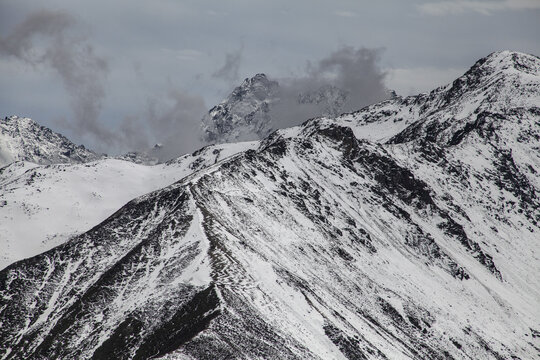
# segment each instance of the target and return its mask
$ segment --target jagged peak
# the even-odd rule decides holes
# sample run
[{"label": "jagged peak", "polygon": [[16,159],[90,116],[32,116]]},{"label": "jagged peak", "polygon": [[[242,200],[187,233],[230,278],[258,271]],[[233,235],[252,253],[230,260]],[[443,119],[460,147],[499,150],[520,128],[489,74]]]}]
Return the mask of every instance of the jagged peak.
[{"label": "jagged peak", "polygon": [[24,117],[20,117],[16,115],[12,115],[10,116],[6,116],[3,120],[4,123],[10,125],[14,126],[27,125],[34,125],[39,126],[35,121],[30,118]]},{"label": "jagged peak", "polygon": [[259,73],[250,78],[245,78],[241,85],[235,88],[231,95],[231,96],[236,97],[244,95],[247,92],[252,92],[261,89],[261,90],[270,92],[279,85],[277,81],[270,80],[264,73]]},{"label": "jagged peak", "polygon": [[267,83],[271,81],[272,80],[269,80],[266,74],[262,73],[258,73],[256,74],[250,78],[245,78],[242,84],[242,85],[247,84],[245,85],[250,85],[256,83]]},{"label": "jagged peak", "polygon": [[263,138],[271,132],[272,128],[271,120],[269,114],[269,105],[274,99],[279,85],[277,81],[270,80],[264,73],[259,73],[251,77],[244,80],[241,85],[236,87],[228,97],[219,104],[210,109],[209,113],[203,117],[201,127],[203,140],[210,143],[223,142],[232,142],[250,140],[257,138]]}]

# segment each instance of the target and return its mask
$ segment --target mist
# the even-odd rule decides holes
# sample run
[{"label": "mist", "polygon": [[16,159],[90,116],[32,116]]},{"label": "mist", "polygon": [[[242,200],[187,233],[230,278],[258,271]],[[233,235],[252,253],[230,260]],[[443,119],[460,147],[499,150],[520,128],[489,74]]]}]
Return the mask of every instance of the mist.
[{"label": "mist", "polygon": [[[65,117],[58,113],[57,122],[62,132],[69,132],[95,146],[94,150],[112,153],[135,151],[146,152],[164,161],[195,150],[207,144],[201,140],[201,120],[209,108],[201,95],[182,89],[175,84],[168,82],[164,95],[146,94],[146,102],[134,102],[131,110],[119,119],[100,120],[101,110],[107,94],[105,90],[109,66],[107,58],[97,55],[79,19],[65,12],[42,10],[31,13],[5,36],[0,37],[0,57],[14,58],[36,70],[46,66],[55,71],[65,90],[73,116]],[[335,116],[343,112],[353,111],[388,97],[384,83],[386,74],[379,69],[381,50],[363,48],[343,47],[316,62],[307,62],[303,73],[287,77],[268,77],[278,81],[279,87],[272,100],[271,113],[272,128],[277,129],[296,125],[314,116]],[[244,47],[226,53],[222,65],[210,73],[212,78],[232,85],[239,85],[239,81]],[[162,147],[152,148],[155,143],[161,143]],[[141,78],[143,70],[139,68],[138,73]]]},{"label": "mist", "polygon": [[165,161],[170,159],[195,150],[205,145],[199,137],[201,120],[204,114],[207,110],[204,100],[201,96],[176,89],[170,89],[166,99],[166,104],[161,104],[154,99],[149,102],[147,110],[147,121],[151,128],[151,132],[152,138],[162,145],[154,154],[161,161]]},{"label": "mist", "polygon": [[343,47],[315,63],[308,62],[305,69],[305,73],[297,76],[275,79],[280,83],[278,99],[272,109],[272,118],[276,128],[281,128],[296,125],[310,118],[320,116],[336,116],[342,113],[358,110],[367,105],[386,99],[388,94],[385,84],[386,73],[381,70],[378,65],[382,50],[365,48]]},{"label": "mist", "polygon": [[212,74],[212,77],[224,80],[230,82],[230,83],[239,79],[239,71],[242,57],[243,47],[242,47],[237,50],[229,53],[226,53],[225,62],[221,68],[220,68]]},{"label": "mist", "polygon": [[104,85],[108,71],[108,64],[106,59],[97,55],[78,25],[77,19],[68,13],[42,10],[30,14],[7,35],[0,38],[0,57],[14,57],[26,64],[35,68],[42,66],[50,67],[59,75],[68,97],[73,116],[70,120],[59,120],[61,126],[68,129],[77,135],[90,137],[107,146],[113,145],[115,137],[113,131],[98,120],[105,94]]},{"label": "mist", "polygon": [[[132,105],[138,112],[125,114],[122,119],[100,120],[100,114],[106,97],[105,86],[109,69],[107,59],[96,54],[94,49],[77,18],[69,13],[41,10],[30,14],[8,34],[0,39],[0,56],[15,58],[38,72],[42,66],[53,69],[58,76],[65,90],[73,116],[64,117],[59,114],[55,120],[62,133],[70,132],[93,146],[96,151],[112,153],[135,151],[148,152],[155,143],[162,143],[162,147],[152,152],[152,156],[156,156],[163,161],[196,149],[204,144],[197,137],[200,121],[207,109],[202,96],[185,92],[169,84],[164,97],[149,95],[145,103]],[[241,50],[227,54],[225,65],[215,73],[215,76],[233,81],[237,78]]]}]

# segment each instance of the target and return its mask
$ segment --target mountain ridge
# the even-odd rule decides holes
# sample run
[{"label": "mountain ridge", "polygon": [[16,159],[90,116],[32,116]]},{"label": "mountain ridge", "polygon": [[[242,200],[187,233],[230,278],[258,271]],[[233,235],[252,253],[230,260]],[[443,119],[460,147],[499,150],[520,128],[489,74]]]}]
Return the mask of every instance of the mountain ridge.
[{"label": "mountain ridge", "polygon": [[162,164],[149,165],[131,160],[108,158],[86,163],[41,165],[28,162],[15,162],[0,169],[0,242],[2,250],[0,254],[0,269],[15,261],[37,254],[58,245],[98,224],[133,198],[168,185],[193,172],[206,167],[236,153],[254,147],[252,143],[241,143],[210,146]]},{"label": "mountain ridge", "polygon": [[[385,101],[339,117],[311,119],[296,127],[276,131],[252,146],[191,173],[171,185],[130,201],[98,226],[43,254],[13,264],[0,272],[0,354],[5,358],[197,358],[234,357],[238,358],[389,359],[533,358],[538,352],[537,324],[540,283],[533,275],[537,267],[539,206],[537,196],[540,155],[531,150],[540,146],[538,99],[540,95],[540,59],[518,53],[518,62],[533,61],[535,71],[503,76],[501,81],[470,84],[471,92],[452,91],[466,87],[450,84],[428,94]],[[493,53],[479,67],[501,59],[504,68],[515,53]]]}]

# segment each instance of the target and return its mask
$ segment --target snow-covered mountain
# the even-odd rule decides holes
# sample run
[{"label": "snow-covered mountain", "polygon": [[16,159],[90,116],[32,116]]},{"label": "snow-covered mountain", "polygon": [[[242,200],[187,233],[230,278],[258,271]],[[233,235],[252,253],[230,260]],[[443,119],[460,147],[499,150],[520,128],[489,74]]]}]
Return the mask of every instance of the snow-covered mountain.
[{"label": "snow-covered mountain", "polygon": [[19,161],[0,169],[0,270],[16,261],[36,255],[62,243],[74,236],[87,231],[104,220],[131,199],[166,186],[196,171],[213,164],[227,157],[254,147],[256,143],[240,143],[209,146],[164,164],[148,166],[135,160],[140,158],[126,160],[107,158],[82,164],[69,164],[39,165],[33,163]]},{"label": "snow-covered mountain", "polygon": [[15,161],[26,161],[41,164],[68,163],[80,163],[95,160],[102,157],[80,145],[76,145],[63,136],[43,126],[39,125],[34,121],[28,118],[20,118],[16,116],[10,116],[0,120],[0,167],[4,166]]},{"label": "snow-covered mountain", "polygon": [[220,161],[199,168],[173,184],[133,200],[92,229],[41,255],[13,264],[0,272],[0,359],[39,359],[62,358],[85,359],[212,359],[217,358],[326,359],[534,359],[540,350],[540,286],[539,271],[540,234],[540,58],[515,52],[497,52],[479,61],[461,78],[428,94],[389,100],[337,118],[314,118],[297,127],[277,131]]}]

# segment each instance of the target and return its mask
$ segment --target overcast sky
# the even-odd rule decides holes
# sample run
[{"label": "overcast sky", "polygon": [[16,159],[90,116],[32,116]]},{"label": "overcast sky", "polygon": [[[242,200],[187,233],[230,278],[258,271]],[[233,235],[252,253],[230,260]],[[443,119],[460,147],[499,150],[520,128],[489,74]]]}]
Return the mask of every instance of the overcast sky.
[{"label": "overcast sky", "polygon": [[[275,79],[303,77],[312,69],[346,49],[352,54],[360,53],[359,49],[371,49],[385,86],[405,96],[426,91],[449,82],[464,72],[478,59],[494,51],[508,49],[540,55],[540,0],[491,0],[447,1],[425,0],[340,1],[304,0],[151,0],[88,1],[76,0],[0,0],[0,107],[2,117],[14,114],[28,117],[96,150],[116,153],[147,145],[170,133],[171,122],[181,126],[185,151],[195,146],[188,135],[195,130],[193,120],[221,100],[244,78],[262,72]],[[143,127],[151,136],[143,141],[135,136]]]}]

